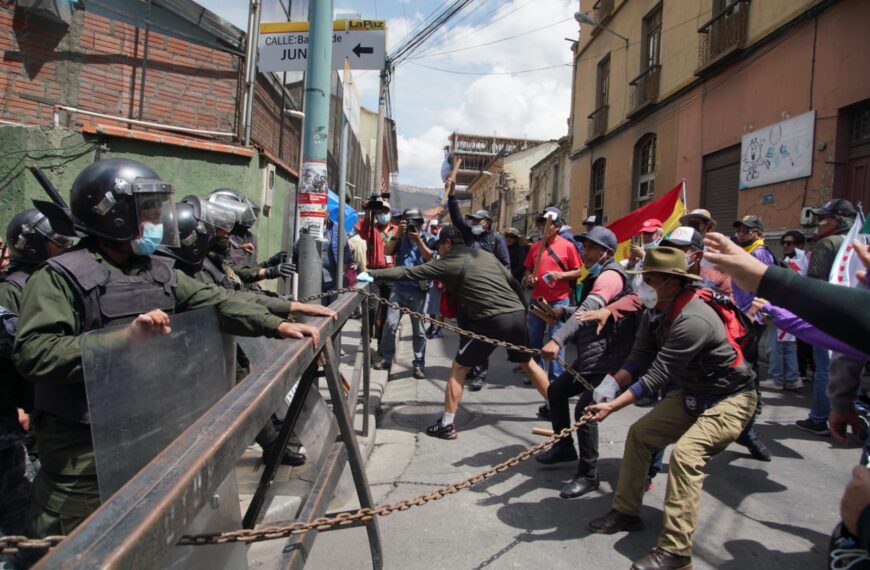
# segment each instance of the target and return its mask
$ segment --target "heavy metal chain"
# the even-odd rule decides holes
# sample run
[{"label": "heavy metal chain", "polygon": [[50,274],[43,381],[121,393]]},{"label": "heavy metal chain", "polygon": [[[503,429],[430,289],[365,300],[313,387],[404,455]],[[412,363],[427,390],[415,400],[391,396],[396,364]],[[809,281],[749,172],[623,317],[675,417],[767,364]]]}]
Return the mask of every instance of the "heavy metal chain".
[{"label": "heavy metal chain", "polygon": [[[330,518],[322,517],[309,522],[296,522],[285,525],[209,534],[183,535],[177,545],[204,545],[236,542],[249,543],[283,538],[315,530],[320,531],[327,530],[335,526],[345,526],[367,522],[378,516],[387,516],[396,511],[403,511],[432,502],[473,486],[525,461],[554,443],[564,439],[591,419],[588,413],[568,427],[506,461],[462,481],[413,498],[400,500],[394,503],[342,513]],[[529,354],[540,354],[540,350],[521,346],[475,333],[406,308],[363,289],[347,287],[304,298],[298,302],[308,303],[329,296],[347,293],[357,293],[378,301],[414,318],[433,323],[445,329],[478,341]],[[14,554],[22,550],[48,550],[58,545],[65,536],[51,536],[40,539],[33,539],[22,536],[0,536],[0,554]],[[587,390],[594,391],[594,387],[557,355],[555,359]]]},{"label": "heavy metal chain", "polygon": [[[297,302],[307,303],[326,297],[350,292],[357,293],[382,303],[412,317],[435,324],[447,330],[487,344],[502,347],[506,349],[540,356],[542,350],[521,346],[475,333],[436,319],[426,314],[417,312],[390,301],[365,289],[350,287],[346,287],[301,299]],[[577,383],[590,392],[594,391],[594,387],[574,369],[557,353],[553,359],[561,364],[566,372],[570,374]]]}]

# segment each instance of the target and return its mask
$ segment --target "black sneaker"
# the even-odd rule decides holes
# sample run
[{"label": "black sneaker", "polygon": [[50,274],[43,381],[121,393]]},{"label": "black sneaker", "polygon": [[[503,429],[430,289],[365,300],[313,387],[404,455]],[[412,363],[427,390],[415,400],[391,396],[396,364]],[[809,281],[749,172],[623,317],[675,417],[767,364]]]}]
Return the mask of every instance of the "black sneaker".
[{"label": "black sneaker", "polygon": [[485,381],[483,378],[478,377],[474,377],[468,384],[468,389],[471,391],[480,391],[484,387]]},{"label": "black sneaker", "polygon": [[821,436],[831,436],[826,422],[817,422],[808,418],[804,420],[799,420],[795,422],[796,427],[804,431]]},{"label": "black sneaker", "polygon": [[752,458],[761,461],[767,462],[771,461],[771,455],[769,451],[761,440],[756,437],[748,441],[746,446]]},{"label": "black sneaker", "polygon": [[569,445],[563,445],[555,444],[548,449],[535,456],[536,461],[544,465],[551,465],[560,463],[577,461],[578,457],[577,452],[573,446],[573,442]]},{"label": "black sneaker", "polygon": [[644,526],[641,517],[624,514],[615,509],[611,509],[607,514],[588,523],[588,530],[594,533],[601,534],[612,534],[623,531],[633,531],[642,530]]},{"label": "black sneaker", "polygon": [[371,369],[378,370],[384,370],[389,371],[391,367],[391,362],[389,362],[385,360],[381,360],[373,365]]},{"label": "black sneaker", "polygon": [[413,371],[413,378],[418,379],[426,379],[427,377],[422,367],[415,367]]},{"label": "black sneaker", "polygon": [[458,437],[455,427],[455,421],[445,426],[441,422],[440,417],[433,426],[426,428],[425,433],[429,436],[444,439],[452,440]]},{"label": "black sneaker", "polygon": [[538,408],[537,412],[537,416],[541,418],[550,421],[550,409],[545,403]]}]

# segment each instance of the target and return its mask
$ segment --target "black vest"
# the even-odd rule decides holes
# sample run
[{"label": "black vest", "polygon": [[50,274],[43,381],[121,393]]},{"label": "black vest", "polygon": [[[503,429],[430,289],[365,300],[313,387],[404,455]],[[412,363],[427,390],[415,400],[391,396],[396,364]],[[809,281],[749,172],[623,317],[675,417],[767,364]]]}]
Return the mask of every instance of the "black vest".
[{"label": "black vest", "polygon": [[240,283],[235,282],[210,259],[207,256],[203,261],[202,269],[211,276],[215,284],[229,290],[237,290],[241,289]]},{"label": "black vest", "polygon": [[[174,313],[176,304],[175,290],[176,282],[172,259],[154,256],[147,258],[144,270],[135,276],[109,270],[97,261],[87,249],[77,249],[48,260],[47,264],[66,279],[77,299],[77,309],[80,313],[82,322],[82,333],[110,326],[127,324],[140,314],[156,309],[169,313]],[[36,382],[34,408],[39,411],[46,412],[71,422],[88,423],[88,409],[84,383],[54,385]]]},{"label": "black vest", "polygon": [[[578,357],[571,367],[582,374],[593,375],[602,375],[616,371],[624,362],[631,350],[642,312],[638,311],[627,315],[618,321],[609,320],[599,335],[595,334],[596,326],[586,326],[579,328],[574,337],[578,350]],[[602,269],[598,276],[587,278],[584,283],[580,304],[588,297],[598,277],[606,271],[617,271],[623,279],[623,289],[609,302],[613,303],[632,292],[631,282],[623,267],[611,259]]]},{"label": "black vest", "polygon": [[4,276],[2,281],[7,282],[17,287],[19,290],[23,290],[30,273],[19,270],[17,270]]}]

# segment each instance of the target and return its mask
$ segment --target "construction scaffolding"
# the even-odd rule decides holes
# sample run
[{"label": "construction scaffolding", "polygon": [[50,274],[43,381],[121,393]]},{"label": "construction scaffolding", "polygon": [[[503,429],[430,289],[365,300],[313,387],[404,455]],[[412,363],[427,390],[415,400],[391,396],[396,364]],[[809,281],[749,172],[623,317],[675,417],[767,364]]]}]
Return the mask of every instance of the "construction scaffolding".
[{"label": "construction scaffolding", "polygon": [[467,134],[453,132],[449,138],[449,144],[444,148],[455,160],[462,157],[462,165],[457,174],[456,186],[468,186],[488,167],[499,154],[507,155],[536,146],[545,141],[527,139]]}]

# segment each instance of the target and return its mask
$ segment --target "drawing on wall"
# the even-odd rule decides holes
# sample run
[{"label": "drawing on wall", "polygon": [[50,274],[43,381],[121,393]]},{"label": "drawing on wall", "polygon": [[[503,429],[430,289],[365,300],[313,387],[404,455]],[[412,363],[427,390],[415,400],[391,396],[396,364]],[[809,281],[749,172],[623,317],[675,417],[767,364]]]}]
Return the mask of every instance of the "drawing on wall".
[{"label": "drawing on wall", "polygon": [[739,188],[746,189],[788,180],[810,176],[812,172],[812,158],[815,118],[815,110],[743,135],[741,149],[741,172]]}]

